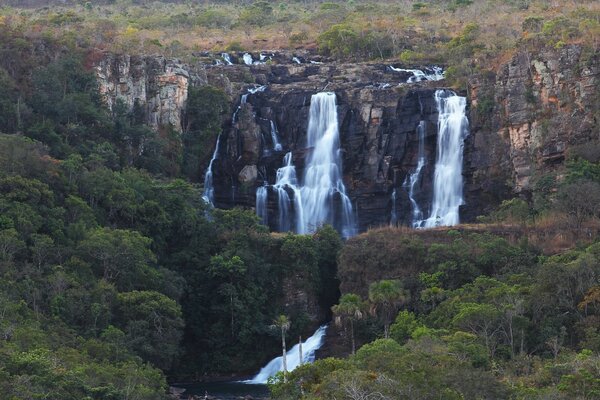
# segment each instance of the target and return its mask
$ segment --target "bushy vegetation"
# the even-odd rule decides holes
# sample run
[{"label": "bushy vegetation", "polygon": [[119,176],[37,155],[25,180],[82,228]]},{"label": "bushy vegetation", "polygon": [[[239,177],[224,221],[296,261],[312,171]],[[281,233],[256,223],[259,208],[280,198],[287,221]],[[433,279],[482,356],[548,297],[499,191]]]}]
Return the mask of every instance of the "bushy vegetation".
[{"label": "bushy vegetation", "polygon": [[[85,55],[74,49],[47,60],[43,55],[20,52],[0,62],[4,93],[0,116],[4,133],[0,133],[0,385],[5,399],[57,398],[122,399],[163,399],[166,393],[166,373],[183,378],[209,373],[254,370],[277,350],[277,338],[268,328],[273,317],[285,311],[293,321],[289,333],[294,338],[312,328],[301,304],[285,304],[282,287],[287,276],[296,277],[289,285],[305,288],[327,308],[337,300],[336,255],[342,243],[336,231],[326,226],[312,236],[271,235],[250,210],[209,210],[201,199],[201,188],[182,178],[197,180],[210,155],[210,148],[229,106],[222,91],[207,86],[191,91],[183,136],[165,126],[158,133],[143,124],[144,116],[135,106],[132,111],[117,103],[111,113],[103,104],[93,75],[85,66]],[[34,45],[18,39],[19,32],[5,31],[2,46],[8,52]],[[48,46],[60,46],[48,38]]]},{"label": "bushy vegetation", "polygon": [[[551,257],[539,256],[524,244],[517,246],[495,235],[468,234],[456,231],[438,232],[427,242],[387,230],[382,236],[372,232],[349,241],[340,255],[340,271],[344,278],[342,286],[352,284],[362,294],[345,293],[333,308],[343,335],[354,353],[356,333],[358,343],[366,343],[347,359],[325,359],[293,371],[284,383],[281,376],[272,381],[271,388],[275,399],[349,398],[416,399],[508,398],[523,399],[593,399],[600,395],[598,362],[600,347],[598,285],[600,281],[600,256],[598,243]],[[362,265],[362,272],[349,270],[355,262]],[[356,287],[361,283],[369,286],[367,296],[364,287]],[[363,256],[355,261],[358,250]],[[359,249],[376,249],[362,253]],[[364,280],[355,280],[360,273]]]}]

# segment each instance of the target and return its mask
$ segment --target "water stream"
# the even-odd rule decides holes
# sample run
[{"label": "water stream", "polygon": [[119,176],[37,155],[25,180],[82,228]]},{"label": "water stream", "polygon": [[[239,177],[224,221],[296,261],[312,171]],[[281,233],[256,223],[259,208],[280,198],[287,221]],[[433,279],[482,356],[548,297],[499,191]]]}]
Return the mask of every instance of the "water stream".
[{"label": "water stream", "polygon": [[437,155],[433,184],[433,194],[431,210],[428,218],[424,221],[423,226],[427,228],[439,226],[451,226],[459,223],[459,208],[463,203],[463,180],[462,171],[464,140],[468,134],[468,120],[466,114],[466,99],[449,90],[436,90],[435,99],[439,113],[438,120]]},{"label": "water stream", "polygon": [[[316,330],[314,334],[302,343],[302,359],[300,358],[299,345],[298,343],[286,352],[286,362],[288,371],[292,371],[303,363],[312,363],[315,359],[315,352],[322,346],[328,325],[323,325]],[[262,384],[266,383],[269,377],[273,376],[283,368],[283,356],[278,356],[272,360],[265,366],[264,366],[254,378],[253,378],[242,383],[255,384]]]}]

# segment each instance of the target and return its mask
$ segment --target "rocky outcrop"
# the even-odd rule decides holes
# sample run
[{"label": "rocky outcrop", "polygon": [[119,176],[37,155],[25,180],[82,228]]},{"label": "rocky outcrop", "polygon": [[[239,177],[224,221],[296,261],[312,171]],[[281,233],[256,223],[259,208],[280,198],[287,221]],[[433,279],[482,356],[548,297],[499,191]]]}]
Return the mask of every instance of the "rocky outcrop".
[{"label": "rocky outcrop", "polygon": [[95,67],[100,92],[111,111],[119,101],[123,103],[129,112],[133,110],[143,113],[143,117],[147,124],[156,129],[160,127],[171,126],[178,131],[182,131],[182,113],[185,108],[189,83],[201,84],[205,79],[197,72],[190,73],[190,69],[176,60],[170,60],[160,56],[136,56],[107,54]]},{"label": "rocky outcrop", "polygon": [[598,87],[600,83],[600,58],[598,53],[583,49],[577,45],[569,45],[559,49],[549,48],[533,54],[526,50],[519,51],[507,64],[500,67],[495,77],[486,82],[472,81],[472,101],[475,112],[482,103],[484,111],[472,113],[474,136],[478,139],[470,149],[471,157],[467,162],[470,170],[471,185],[478,188],[493,175],[506,177],[506,187],[517,193],[527,194],[533,187],[535,178],[545,173],[561,171],[566,152],[570,146],[600,139],[600,123],[598,113],[600,106]]}]

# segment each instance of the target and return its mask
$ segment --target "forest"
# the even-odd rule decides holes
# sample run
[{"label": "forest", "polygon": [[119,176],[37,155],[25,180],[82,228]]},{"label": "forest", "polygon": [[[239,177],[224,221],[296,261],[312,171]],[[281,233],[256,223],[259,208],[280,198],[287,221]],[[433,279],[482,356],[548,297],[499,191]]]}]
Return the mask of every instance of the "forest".
[{"label": "forest", "polygon": [[[292,341],[316,328],[315,317],[329,323],[336,342],[329,356],[274,377],[268,384],[272,399],[439,399],[592,400],[600,397],[600,145],[597,137],[585,144],[569,146],[562,170],[537,176],[531,193],[506,200],[472,224],[416,231],[407,227],[379,227],[345,240],[328,224],[307,235],[269,231],[250,208],[217,209],[203,202],[203,178],[217,138],[231,116],[235,102],[223,88],[209,85],[188,88],[184,134],[172,126],[150,127],[143,108],[118,102],[110,109],[99,90],[94,64],[99,53],[160,54],[195,63],[200,52],[303,49],[333,61],[399,60],[407,65],[444,64],[448,86],[467,91],[474,78],[484,78],[516,49],[558,49],[577,43],[593,65],[600,47],[600,6],[596,1],[474,0],[381,2],[165,1],[120,0],[59,2],[31,0],[0,2],[0,327],[0,399],[32,399],[156,400],[168,398],[169,384],[229,376],[249,376],[281,351],[280,332],[272,327],[274,319],[285,314],[291,323],[285,335]],[[296,292],[309,293],[315,312],[289,298]],[[483,119],[494,101],[488,95],[472,109]],[[593,111],[596,133],[600,132],[600,96]]]}]

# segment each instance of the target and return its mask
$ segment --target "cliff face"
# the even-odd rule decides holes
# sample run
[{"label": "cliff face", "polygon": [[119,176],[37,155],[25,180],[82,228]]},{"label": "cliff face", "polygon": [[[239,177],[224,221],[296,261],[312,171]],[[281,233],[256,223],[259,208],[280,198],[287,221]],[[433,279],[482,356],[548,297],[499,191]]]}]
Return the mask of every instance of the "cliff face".
[{"label": "cliff face", "polygon": [[[389,224],[392,207],[391,195],[395,187],[398,193],[396,205],[400,222],[409,223],[411,208],[404,181],[408,173],[416,168],[418,142],[417,127],[423,119],[427,124],[425,150],[430,161],[424,169],[423,179],[417,185],[416,196],[422,205],[427,205],[431,197],[431,176],[435,159],[437,113],[431,83],[398,86],[399,82],[404,82],[407,76],[392,71],[384,65],[372,64],[301,65],[272,66],[264,65],[250,67],[253,76],[261,77],[261,83],[268,82],[266,89],[247,96],[246,103],[240,104],[235,120],[226,129],[222,138],[221,154],[214,166],[216,205],[229,208],[237,203],[254,208],[256,188],[266,182],[275,183],[277,169],[281,167],[284,154],[291,150],[298,177],[303,177],[305,153],[312,150],[306,148],[306,136],[311,96],[323,90],[335,92],[342,149],[344,179],[347,191],[357,212],[359,229]],[[277,193],[268,192],[268,220],[273,227],[278,226]],[[272,125],[276,128],[283,149],[277,151],[271,137]],[[226,72],[235,79],[237,66],[230,66]],[[213,73],[209,72],[208,79],[211,83]]]},{"label": "cliff face", "polygon": [[570,146],[600,139],[600,123],[599,119],[600,99],[598,90],[600,75],[600,58],[598,52],[591,53],[574,44],[558,49],[547,49],[533,55],[525,50],[516,54],[511,61],[501,66],[496,76],[486,82],[473,82],[472,91],[473,110],[487,102],[491,108],[488,113],[473,114],[473,135],[477,138],[470,148],[470,156],[467,163],[471,185],[482,188],[491,176],[506,177],[506,187],[516,193],[527,194],[532,188],[536,177],[548,172],[558,172],[562,170],[565,153]]},{"label": "cliff face", "polygon": [[[234,65],[215,65],[217,60],[224,62],[219,55],[201,54],[199,64],[191,66],[160,57],[106,56],[96,67],[102,93],[111,108],[120,98],[131,110],[136,104],[145,111],[148,124],[155,127],[171,125],[181,132],[188,86],[209,84],[222,88],[228,95],[236,112],[224,123],[220,151],[213,166],[216,206],[226,208],[238,205],[255,207],[257,186],[275,182],[277,169],[281,167],[285,153],[292,151],[298,177],[302,177],[305,156],[311,149],[306,149],[306,133],[311,96],[322,91],[333,91],[336,95],[345,186],[356,212],[359,230],[390,224],[392,209],[396,209],[398,224],[410,223],[412,206],[409,200],[406,178],[417,166],[419,140],[416,126],[425,121],[424,151],[427,161],[415,186],[414,197],[422,209],[429,210],[432,194],[432,178],[436,154],[437,110],[433,95],[436,89],[443,88],[444,81],[405,84],[411,73],[394,71],[386,65],[374,63],[341,64],[313,59],[307,53],[299,57],[300,63],[292,62],[292,53],[268,53],[269,62],[245,66],[240,55],[230,55]],[[561,171],[566,150],[572,145],[600,139],[598,115],[600,96],[597,89],[600,66],[598,54],[585,52],[577,45],[532,54],[522,50],[511,61],[499,67],[497,73],[472,81],[468,92],[470,133],[465,142],[464,167],[466,205],[461,208],[461,220],[468,221],[492,209],[502,200],[520,193],[526,195],[531,190],[534,178],[545,173]],[[278,226],[277,195],[269,191],[267,204],[269,225]],[[282,146],[278,151],[270,133],[274,126]],[[216,143],[206,143],[213,149]]]},{"label": "cliff face", "polygon": [[182,130],[181,118],[187,98],[189,83],[199,84],[203,83],[202,77],[195,73],[190,74],[190,70],[176,60],[168,60],[163,57],[153,56],[136,56],[107,54],[96,66],[96,74],[98,79],[100,92],[109,108],[112,109],[118,101],[122,101],[129,111],[138,106],[144,113],[147,124],[156,129],[162,126],[172,125],[178,131]]}]

